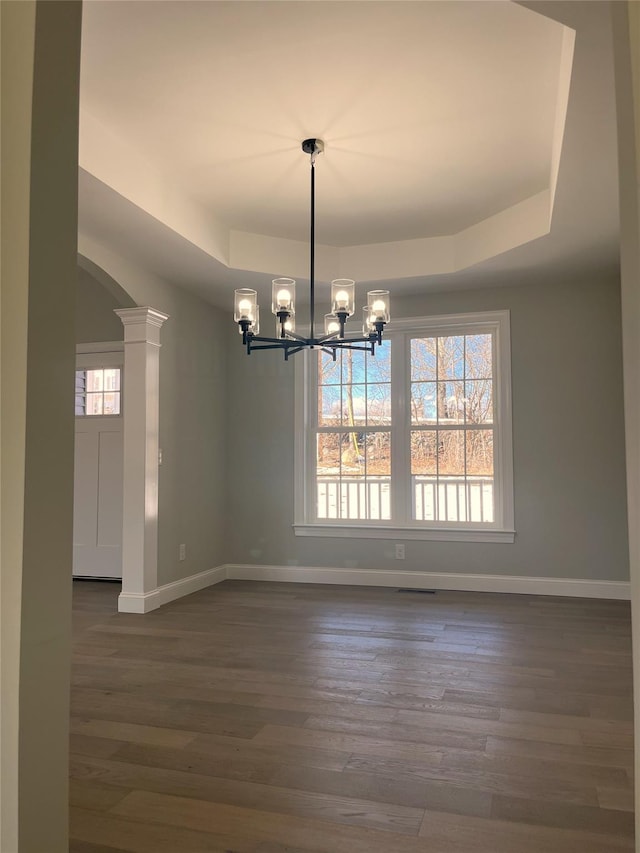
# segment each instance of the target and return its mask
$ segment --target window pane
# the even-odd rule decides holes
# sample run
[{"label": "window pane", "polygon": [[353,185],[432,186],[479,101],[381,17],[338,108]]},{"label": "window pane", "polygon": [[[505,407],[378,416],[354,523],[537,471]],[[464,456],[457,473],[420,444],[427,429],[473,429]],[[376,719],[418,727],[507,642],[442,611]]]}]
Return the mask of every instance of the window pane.
[{"label": "window pane", "polygon": [[335,426],[341,424],[341,400],[340,387],[336,385],[326,385],[318,387],[318,417],[319,425],[324,426]]},{"label": "window pane", "polygon": [[104,391],[120,391],[120,368],[109,368],[104,370]]},{"label": "window pane", "polygon": [[365,455],[366,469],[367,477],[376,476],[390,476],[391,472],[391,436],[389,432],[376,432],[365,434],[363,443]]},{"label": "window pane", "polygon": [[326,353],[320,352],[318,362],[318,384],[340,384],[341,378],[341,371],[340,367],[341,363],[339,352],[335,363],[332,356]]},{"label": "window pane", "polygon": [[428,423],[435,423],[437,415],[436,396],[436,382],[413,382],[411,385],[411,420],[413,424]]},{"label": "window pane", "polygon": [[100,393],[88,393],[86,399],[86,415],[101,415],[103,412],[103,395]]},{"label": "window pane", "polygon": [[76,392],[84,392],[86,388],[86,380],[85,371],[75,371],[75,388]]},{"label": "window pane", "polygon": [[465,382],[466,418],[468,423],[493,423],[493,384],[491,379],[484,379],[482,380],[474,380]]},{"label": "window pane", "polygon": [[120,414],[120,392],[108,392],[104,394],[103,410],[103,414],[108,415]]},{"label": "window pane", "polygon": [[492,374],[492,334],[481,334],[479,335],[466,335],[466,350],[465,354],[466,372],[466,378],[491,378]]},{"label": "window pane", "polygon": [[389,383],[367,384],[367,423],[375,425],[389,425],[391,421],[391,392]]},{"label": "window pane", "polygon": [[85,399],[83,395],[75,395],[75,416],[85,415]]},{"label": "window pane", "polygon": [[432,337],[428,338],[415,338],[411,340],[411,377],[412,381],[424,381],[436,379],[436,338]]},{"label": "window pane", "polygon": [[318,434],[317,476],[317,515],[319,519],[334,518],[358,520],[387,520],[391,519],[390,494],[390,433],[344,431],[343,433]]},{"label": "window pane", "polygon": [[390,344],[388,340],[384,340],[381,346],[377,347],[375,356],[367,355],[365,359],[367,382],[390,382]]},{"label": "window pane", "polygon": [[365,385],[347,385],[342,387],[342,423],[349,426],[356,425],[364,425],[366,420],[366,402]]},{"label": "window pane", "polygon": [[317,509],[319,518],[339,518],[347,520],[387,520],[391,519],[390,498],[390,482],[388,477],[367,478],[345,477],[338,481],[318,480],[318,494]]},{"label": "window pane", "polygon": [[348,350],[344,349],[340,354],[342,361],[342,381],[344,384],[357,383],[363,383],[366,381],[365,374],[365,353],[361,351]]},{"label": "window pane", "polygon": [[100,370],[86,370],[86,385],[88,391],[98,392],[103,390],[103,384],[104,372],[101,368]]},{"label": "window pane", "polygon": [[336,433],[320,433],[317,437],[317,472],[319,476],[324,476],[328,475],[339,476],[340,472],[340,434]]},{"label": "window pane", "polygon": [[466,436],[467,472],[469,476],[475,475],[488,476],[493,476],[493,430],[468,430]]},{"label": "window pane", "polygon": [[438,345],[438,379],[463,379],[465,363],[464,359],[465,341],[464,336],[448,336],[444,337],[438,337],[437,341]]},{"label": "window pane", "polygon": [[438,430],[439,470],[440,476],[447,475],[464,475],[465,471],[465,444],[464,442],[465,430]]},{"label": "window pane", "polygon": [[439,422],[452,423],[464,423],[465,400],[464,395],[464,382],[459,381],[437,382],[437,398],[438,418]]},{"label": "window pane", "polygon": [[357,474],[364,473],[364,463],[365,459],[363,446],[364,438],[364,432],[341,432],[341,466],[342,474],[352,476]]},{"label": "window pane", "polygon": [[436,430],[415,430],[411,432],[411,471],[412,475],[435,475],[437,471],[437,451]]}]

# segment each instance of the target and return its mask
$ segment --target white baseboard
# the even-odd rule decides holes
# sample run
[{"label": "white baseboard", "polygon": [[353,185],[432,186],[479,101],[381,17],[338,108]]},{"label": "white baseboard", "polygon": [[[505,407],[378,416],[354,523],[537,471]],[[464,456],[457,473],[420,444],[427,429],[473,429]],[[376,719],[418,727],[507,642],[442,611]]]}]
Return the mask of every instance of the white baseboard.
[{"label": "white baseboard", "polygon": [[407,588],[509,593],[630,600],[630,582],[598,580],[447,573],[434,573],[409,571],[291,566],[236,565],[226,565],[226,575],[228,579],[355,585]]},{"label": "white baseboard", "polygon": [[119,612],[144,614],[172,601],[227,579],[388,587],[525,594],[626,600],[630,600],[630,583],[617,581],[447,573],[433,573],[409,571],[318,567],[250,565],[231,564],[217,567],[162,586],[149,593],[121,593],[118,602]]},{"label": "white baseboard", "polygon": [[219,583],[227,578],[226,566],[220,566],[161,586],[148,593],[121,593],[118,600],[118,612],[137,613],[143,614],[158,608],[163,605],[209,586]]}]

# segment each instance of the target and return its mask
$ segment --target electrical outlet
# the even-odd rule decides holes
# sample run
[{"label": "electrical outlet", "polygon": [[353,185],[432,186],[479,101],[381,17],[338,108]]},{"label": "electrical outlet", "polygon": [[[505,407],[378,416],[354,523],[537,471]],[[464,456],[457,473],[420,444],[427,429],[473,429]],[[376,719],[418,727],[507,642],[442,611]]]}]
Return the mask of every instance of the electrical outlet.
[{"label": "electrical outlet", "polygon": [[395,558],[399,560],[405,560],[405,544],[395,544]]},{"label": "electrical outlet", "polygon": [[180,544],[179,547],[179,560],[182,561],[186,559],[186,544]]}]

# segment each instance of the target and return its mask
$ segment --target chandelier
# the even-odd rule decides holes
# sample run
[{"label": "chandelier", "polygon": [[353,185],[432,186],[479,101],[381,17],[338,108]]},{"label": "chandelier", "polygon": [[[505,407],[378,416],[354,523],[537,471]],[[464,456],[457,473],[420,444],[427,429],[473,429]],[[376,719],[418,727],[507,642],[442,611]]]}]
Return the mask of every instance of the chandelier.
[{"label": "chandelier", "polygon": [[272,281],[272,312],[275,316],[275,338],[259,336],[259,308],[256,291],[247,287],[235,290],[234,317],[248,355],[254,350],[267,349],[282,349],[286,361],[292,355],[304,349],[319,349],[332,356],[335,362],[338,349],[364,350],[375,356],[375,347],[382,344],[382,335],[385,324],[389,322],[389,292],[381,290],[368,291],[367,304],[363,309],[363,327],[361,336],[345,336],[346,321],[355,312],[355,281],[348,279],[337,279],[331,282],[331,313],[324,316],[324,334],[316,337],[314,329],[315,323],[315,163],[317,157],[325,148],[321,139],[310,138],[302,141],[302,150],[310,156],[311,176],[310,232],[309,338],[295,332],[295,280],[290,278],[278,278]]}]

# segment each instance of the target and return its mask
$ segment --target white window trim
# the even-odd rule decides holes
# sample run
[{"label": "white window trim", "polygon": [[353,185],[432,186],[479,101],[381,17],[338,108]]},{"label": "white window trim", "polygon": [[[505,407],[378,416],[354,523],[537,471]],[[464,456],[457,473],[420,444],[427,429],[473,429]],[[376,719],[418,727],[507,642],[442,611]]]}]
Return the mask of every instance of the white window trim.
[{"label": "white window trim", "polygon": [[475,325],[478,331],[491,329],[495,336],[494,392],[500,414],[494,425],[494,477],[500,486],[496,491],[495,523],[479,525],[472,523],[441,523],[425,526],[422,522],[400,525],[373,522],[331,520],[309,521],[314,511],[313,478],[310,474],[312,463],[311,443],[307,439],[309,426],[310,353],[305,350],[295,364],[294,513],[294,531],[296,536],[311,537],[387,539],[403,538],[408,540],[513,543],[515,538],[514,518],[510,322],[509,310],[434,316],[393,321],[386,327],[390,335],[394,332],[428,332],[435,329],[440,334],[473,334]]}]

